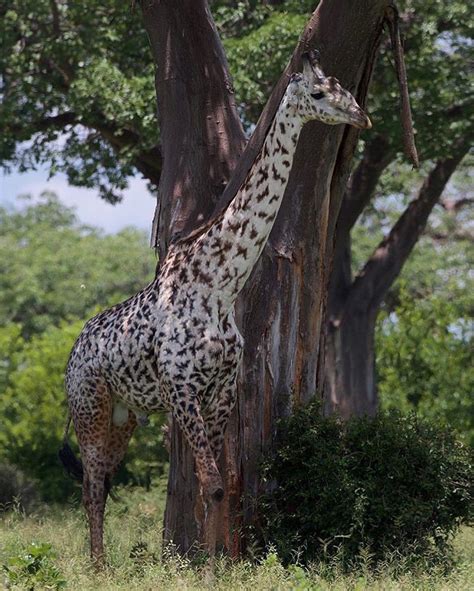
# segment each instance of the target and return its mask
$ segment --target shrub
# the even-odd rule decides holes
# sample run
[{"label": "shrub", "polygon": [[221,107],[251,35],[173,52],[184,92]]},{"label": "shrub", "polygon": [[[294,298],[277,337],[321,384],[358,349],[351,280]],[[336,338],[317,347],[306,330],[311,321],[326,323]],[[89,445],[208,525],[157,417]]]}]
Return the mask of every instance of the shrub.
[{"label": "shrub", "polygon": [[20,552],[10,556],[3,568],[9,584],[25,589],[61,589],[66,585],[66,581],[62,577],[60,572],[54,565],[53,561],[55,557],[50,544],[41,543],[39,544],[34,542],[23,548]]},{"label": "shrub", "polygon": [[[0,431],[0,461],[17,467],[37,482],[42,500],[49,502],[63,502],[78,490],[77,484],[64,474],[64,470],[58,459],[58,451],[61,445],[67,414],[66,395],[64,389],[64,371],[71,348],[84,323],[78,321],[58,327],[51,326],[40,335],[33,336],[28,342],[19,337],[15,343],[16,350],[9,361],[7,384],[0,398],[0,413],[2,424]],[[161,413],[150,417],[150,427],[137,429],[129,447],[126,464],[122,468],[115,481],[126,483],[130,482],[149,485],[153,476],[160,476],[164,469],[167,458],[162,441],[160,428],[165,416]],[[0,327],[0,341],[10,339],[10,334]],[[71,427],[71,440],[75,430]]]},{"label": "shrub", "polygon": [[395,554],[417,558],[433,552],[439,557],[448,555],[450,538],[460,524],[469,522],[472,515],[472,451],[457,442],[451,434],[413,416],[403,416],[397,413],[383,413],[374,418],[354,418],[344,424],[333,417],[322,418],[317,405],[311,404],[282,423],[278,448],[275,456],[263,467],[271,491],[261,500],[265,535],[284,561],[294,560],[296,551],[303,563],[337,556],[347,565],[360,557],[369,555],[373,563],[388,559]]}]

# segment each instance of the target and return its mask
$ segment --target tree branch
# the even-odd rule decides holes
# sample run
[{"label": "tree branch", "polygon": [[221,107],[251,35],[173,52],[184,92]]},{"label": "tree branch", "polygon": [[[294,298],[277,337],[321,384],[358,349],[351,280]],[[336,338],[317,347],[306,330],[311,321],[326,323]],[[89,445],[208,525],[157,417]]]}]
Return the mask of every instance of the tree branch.
[{"label": "tree branch", "polygon": [[53,33],[56,38],[60,36],[61,32],[60,23],[59,9],[56,0],[50,0],[50,4],[52,17],[52,25]]},{"label": "tree branch", "polygon": [[352,282],[350,234],[352,228],[361,214],[373,197],[377,185],[382,173],[395,157],[395,152],[391,147],[388,140],[380,135],[375,135],[372,139],[366,142],[362,158],[352,174],[344,195],[336,226],[334,252],[328,299],[329,314],[331,318],[337,318],[344,306],[347,291],[351,286]]},{"label": "tree branch", "polygon": [[[105,120],[101,114],[93,113],[93,120],[84,120],[78,117],[76,113],[71,111],[52,116],[46,116],[30,123],[26,126],[18,125],[6,125],[5,130],[14,134],[23,141],[28,140],[36,133],[53,129],[60,130],[68,125],[81,125],[89,129],[95,129],[105,140],[109,142],[113,149],[118,153],[125,148],[139,146],[141,142],[140,134],[130,129],[119,128],[111,122]],[[156,145],[148,149],[138,151],[132,160],[132,164],[150,181],[157,186],[159,182],[162,164],[162,157],[160,148]]]},{"label": "tree branch", "polygon": [[450,234],[437,232],[433,230],[428,230],[426,233],[429,238],[436,242],[440,243],[444,243],[450,241],[454,241],[458,242],[465,241],[474,242],[474,234],[467,231],[463,232],[454,232]]},{"label": "tree branch", "polygon": [[429,216],[433,208],[438,201],[447,183],[468,150],[470,145],[468,137],[464,137],[453,146],[452,156],[438,160],[421,187],[416,199],[411,202],[385,239],[378,246],[359,275],[355,279],[346,301],[345,314],[353,306],[362,306],[367,307],[380,305],[387,292],[399,274],[404,264],[425,228]]},{"label": "tree branch", "polygon": [[363,211],[367,206],[372,198],[381,175],[386,168],[395,159],[395,152],[391,147],[388,139],[380,135],[375,135],[370,141],[366,142],[362,158],[352,175],[347,189],[344,195],[343,201],[338,219],[337,234],[344,234],[350,231]]},{"label": "tree branch", "polygon": [[[14,124],[12,125],[7,123],[3,129],[16,135],[23,141],[27,140],[35,133],[42,131],[47,131],[53,129],[60,129],[68,125],[74,125],[79,123],[76,114],[71,111],[52,116],[47,116],[30,123],[29,127],[33,129],[31,130],[24,126]],[[25,134],[27,131],[27,137]]]},{"label": "tree branch", "polygon": [[390,5],[386,12],[390,32],[392,48],[395,60],[396,69],[399,86],[401,105],[401,120],[403,132],[403,141],[405,152],[415,168],[419,168],[419,160],[415,143],[412,117],[405,64],[403,50],[400,37],[398,11],[394,5]]},{"label": "tree branch", "polygon": [[455,213],[464,208],[464,207],[468,207],[474,205],[474,198],[466,197],[458,200],[452,199],[444,199],[440,201],[441,207],[446,211],[450,213]]},{"label": "tree branch", "polygon": [[[96,116],[96,121],[92,123],[82,122],[82,124],[97,131],[109,142],[116,152],[119,152],[125,148],[139,146],[141,141],[140,135],[136,132],[129,129],[119,128],[109,121],[99,121]],[[144,177],[151,181],[154,185],[158,186],[162,165],[162,155],[159,147],[156,145],[151,148],[137,152],[132,161],[133,165],[142,173]]]}]

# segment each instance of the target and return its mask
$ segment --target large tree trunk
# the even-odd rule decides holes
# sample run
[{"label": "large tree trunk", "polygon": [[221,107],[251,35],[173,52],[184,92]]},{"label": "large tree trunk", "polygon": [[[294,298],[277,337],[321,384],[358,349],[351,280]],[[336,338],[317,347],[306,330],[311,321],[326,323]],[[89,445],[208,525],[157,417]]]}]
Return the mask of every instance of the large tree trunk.
[{"label": "large tree trunk", "polygon": [[[226,57],[205,0],[161,0],[157,2],[143,2],[144,23],[150,39],[156,68],[156,86],[162,146],[163,164],[158,193],[158,203],[153,224],[152,244],[158,248],[161,261],[171,240],[188,232],[208,219],[213,211],[245,146],[245,138],[236,107]],[[171,424],[171,454],[167,504],[164,527],[164,542],[174,542],[180,551],[186,552],[201,539],[202,515],[192,455],[178,427]]]},{"label": "large tree trunk", "polygon": [[210,217],[245,146],[245,137],[237,111],[226,57],[207,4],[206,0],[161,0],[143,3],[144,23],[149,36],[156,68],[156,85],[163,165],[158,190],[158,202],[153,223],[152,244],[156,246],[162,259],[171,240],[190,231]]},{"label": "large tree trunk", "polygon": [[377,409],[375,374],[374,334],[377,311],[370,307],[370,302],[361,299],[352,303],[351,310],[347,307],[348,295],[353,284],[351,242],[351,230],[362,212],[372,199],[381,174],[395,157],[395,153],[386,138],[379,135],[374,135],[366,142],[361,160],[352,175],[350,183],[345,192],[338,219],[332,271],[329,285],[326,346],[325,355],[325,376],[326,380],[323,409],[326,415],[336,412],[345,419],[355,415],[374,415]]},{"label": "large tree trunk", "polygon": [[323,412],[327,414],[337,413],[343,418],[365,415],[373,416],[377,409],[377,402],[375,378],[375,357],[374,340],[377,309],[372,307],[370,301],[360,299],[347,304],[347,295],[352,285],[350,235],[347,233],[343,244],[337,241],[329,293],[326,343],[325,348],[325,383]]},{"label": "large tree trunk", "polygon": [[[336,221],[358,136],[354,128],[334,127],[313,123],[307,125],[301,136],[285,198],[269,242],[237,305],[237,316],[246,344],[239,384],[239,399],[229,427],[221,464],[225,485],[225,498],[218,508],[217,541],[234,557],[245,548],[247,532],[259,525],[255,502],[263,488],[260,476],[260,461],[273,447],[278,419],[291,413],[293,407],[322,393],[326,303]],[[364,104],[388,0],[366,0],[355,3],[350,0],[321,0],[288,67],[275,89],[221,202],[223,208],[244,177],[261,145],[287,83],[287,72],[299,68],[302,48],[315,47],[321,50],[323,68],[328,74],[337,76],[344,87],[351,89],[360,104]],[[174,76],[174,69],[165,65],[174,61],[171,50],[204,67],[210,53],[199,50],[206,35],[212,35],[209,44],[217,43],[213,27],[197,27],[198,11],[201,24],[209,21],[203,2],[161,0],[144,11],[158,67],[157,90],[160,98],[160,72],[165,67],[168,78]],[[158,224],[160,242],[177,231],[187,230],[191,224],[189,214],[196,211],[195,199],[207,198],[201,192],[206,174],[210,175],[217,160],[227,161],[226,171],[231,170],[236,160],[206,149],[209,160],[199,164],[197,172],[175,154],[176,140],[165,132],[163,139],[163,175],[176,179],[161,192]],[[166,539],[172,539],[181,552],[187,552],[204,530],[204,516],[197,497],[193,465],[179,432],[173,430],[165,532]],[[188,105],[192,126],[199,126],[204,110],[196,107],[195,98],[182,89],[180,99]],[[227,117],[235,115],[224,110],[219,120],[225,134],[229,129]],[[166,122],[169,113],[159,97],[161,121]],[[222,68],[204,72],[212,76],[227,76]],[[182,42],[189,32],[188,25],[196,38],[192,44]],[[229,133],[228,149],[235,155],[242,146],[234,147]],[[211,88],[200,87],[205,105]],[[192,196],[195,173],[198,193]],[[191,200],[191,209],[184,204],[185,198]],[[194,146],[187,145],[187,155]],[[190,189],[183,195],[182,186]],[[178,206],[179,216],[173,213]]]}]

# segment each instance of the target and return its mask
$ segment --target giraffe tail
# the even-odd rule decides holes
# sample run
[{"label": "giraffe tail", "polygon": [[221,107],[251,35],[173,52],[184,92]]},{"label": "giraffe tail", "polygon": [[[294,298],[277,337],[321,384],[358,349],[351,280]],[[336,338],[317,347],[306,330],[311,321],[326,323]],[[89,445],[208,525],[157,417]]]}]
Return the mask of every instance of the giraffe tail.
[{"label": "giraffe tail", "polygon": [[84,475],[82,462],[77,458],[68,441],[68,433],[71,421],[71,417],[69,414],[63,438],[63,443],[58,453],[59,458],[68,475],[82,483],[83,477]]}]

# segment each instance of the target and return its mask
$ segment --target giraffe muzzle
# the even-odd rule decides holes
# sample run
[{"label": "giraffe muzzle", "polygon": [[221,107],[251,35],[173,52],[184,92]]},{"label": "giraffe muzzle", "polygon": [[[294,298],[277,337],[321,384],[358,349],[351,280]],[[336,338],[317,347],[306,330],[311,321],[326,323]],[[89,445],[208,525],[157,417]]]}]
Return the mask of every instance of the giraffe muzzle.
[{"label": "giraffe muzzle", "polygon": [[362,109],[358,109],[360,110],[355,111],[350,114],[350,124],[360,129],[372,129],[372,124],[370,119]]}]

